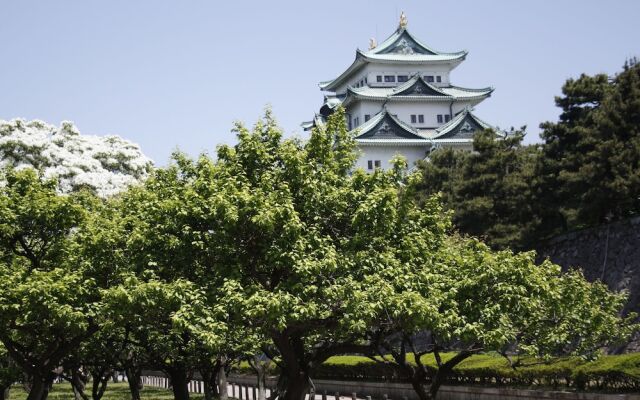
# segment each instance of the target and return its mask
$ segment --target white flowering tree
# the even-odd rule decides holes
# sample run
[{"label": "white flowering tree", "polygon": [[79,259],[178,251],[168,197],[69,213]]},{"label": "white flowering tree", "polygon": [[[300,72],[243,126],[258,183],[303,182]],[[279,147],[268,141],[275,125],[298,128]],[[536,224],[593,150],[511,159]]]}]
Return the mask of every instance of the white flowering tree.
[{"label": "white flowering tree", "polygon": [[45,178],[55,178],[59,180],[59,190],[65,194],[82,187],[90,187],[99,197],[107,197],[123,190],[130,185],[144,179],[150,172],[153,164],[151,160],[145,156],[137,145],[118,136],[104,136],[82,135],[71,122],[64,122],[58,127],[37,120],[29,121],[16,119],[9,121],[0,120],[0,167],[12,167],[18,169],[31,167],[41,172]]}]

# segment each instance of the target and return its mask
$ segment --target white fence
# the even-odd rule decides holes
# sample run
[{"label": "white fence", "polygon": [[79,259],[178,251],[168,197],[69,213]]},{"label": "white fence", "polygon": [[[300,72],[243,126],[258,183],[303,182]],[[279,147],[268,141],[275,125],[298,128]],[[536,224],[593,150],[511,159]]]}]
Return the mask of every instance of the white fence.
[{"label": "white fence", "polygon": [[[258,391],[257,384],[253,385],[245,383],[235,383],[234,381],[230,380],[227,386],[227,393],[229,397],[244,400],[258,400]],[[161,376],[142,376],[142,383],[146,386],[170,389],[170,382],[169,378]],[[200,394],[204,393],[204,382],[196,379],[189,382],[188,389],[190,393],[196,393]],[[271,394],[271,390],[267,388],[265,393],[268,398]]]}]

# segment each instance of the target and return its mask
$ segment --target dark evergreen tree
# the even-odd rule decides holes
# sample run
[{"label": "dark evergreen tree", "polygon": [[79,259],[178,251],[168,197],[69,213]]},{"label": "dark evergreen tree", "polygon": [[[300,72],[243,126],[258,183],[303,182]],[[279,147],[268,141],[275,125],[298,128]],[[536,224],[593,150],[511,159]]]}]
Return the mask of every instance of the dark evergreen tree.
[{"label": "dark evergreen tree", "polygon": [[622,72],[612,79],[603,74],[592,76],[583,75],[575,80],[569,79],[563,88],[563,96],[556,98],[556,104],[563,109],[558,123],[542,123],[543,155],[539,160],[537,173],[541,180],[540,201],[550,209],[558,210],[555,215],[548,215],[544,219],[545,230],[547,235],[558,231],[596,225],[615,219],[625,218],[640,212],[640,66],[634,59],[626,63]]},{"label": "dark evergreen tree", "polygon": [[463,233],[484,238],[494,248],[514,247],[519,249],[527,247],[538,223],[535,213],[536,206],[534,195],[536,181],[534,173],[535,161],[539,152],[536,146],[523,146],[524,130],[514,131],[502,138],[491,129],[475,134],[473,152],[448,149],[434,151],[428,161],[421,164],[424,178],[420,185],[421,192],[426,196],[440,192],[447,207],[452,210],[455,226]]}]

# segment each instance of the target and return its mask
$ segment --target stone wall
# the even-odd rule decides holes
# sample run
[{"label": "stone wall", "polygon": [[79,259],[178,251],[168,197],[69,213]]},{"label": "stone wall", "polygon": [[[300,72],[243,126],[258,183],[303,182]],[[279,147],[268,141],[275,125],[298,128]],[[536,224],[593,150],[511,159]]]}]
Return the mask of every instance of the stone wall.
[{"label": "stone wall", "polygon": [[[615,291],[627,290],[629,297],[623,313],[634,312],[640,313],[640,216],[631,219],[614,223],[607,225],[573,232],[554,238],[538,250],[539,260],[547,258],[566,269],[573,268],[581,268],[586,278],[591,281],[599,280],[607,284],[609,288]],[[640,351],[640,333],[623,349],[611,349],[617,352],[622,350],[629,351]]]},{"label": "stone wall", "polygon": [[548,257],[552,261],[560,265],[565,269],[572,268],[581,268],[589,281],[600,280],[607,284],[609,288],[615,291],[628,290],[629,296],[625,311],[640,311],[640,216],[629,220],[614,223],[604,226],[577,231],[554,238],[538,251],[540,259]]}]

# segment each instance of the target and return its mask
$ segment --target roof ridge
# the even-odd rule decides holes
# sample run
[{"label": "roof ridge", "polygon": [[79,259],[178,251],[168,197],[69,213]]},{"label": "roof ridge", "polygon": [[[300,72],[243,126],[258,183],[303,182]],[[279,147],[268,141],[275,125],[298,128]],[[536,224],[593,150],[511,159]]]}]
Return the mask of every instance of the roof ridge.
[{"label": "roof ridge", "polygon": [[482,88],[469,88],[455,85],[449,84],[450,85],[444,88],[451,88],[463,90],[473,92],[477,92],[494,91],[496,87],[490,86]]},{"label": "roof ridge", "polygon": [[380,55],[385,53],[380,53],[386,50],[397,41],[405,34],[420,47],[433,55],[449,55],[451,56],[463,54],[468,54],[468,50],[464,50],[456,52],[445,52],[437,50],[426,44],[418,39],[405,27],[398,27],[393,33],[374,48],[367,51],[365,54]]},{"label": "roof ridge", "polygon": [[[403,91],[407,90],[411,87],[420,82],[435,92],[441,94],[442,96],[449,97],[456,97],[442,91],[442,90],[434,85],[431,84],[425,80],[423,76],[417,73],[415,73],[412,79],[415,79],[413,83],[407,87],[400,90],[391,94],[390,96],[396,95],[396,93],[400,93]],[[411,81],[410,79],[408,82]]]},{"label": "roof ridge", "polygon": [[428,140],[420,135],[415,128],[405,123],[391,113],[385,105],[384,105],[379,112],[366,122],[359,127],[352,130],[353,131],[357,131],[356,139],[367,133],[379,123],[383,120],[388,117],[397,125],[403,130],[409,133],[415,137],[412,139],[421,139]]}]

